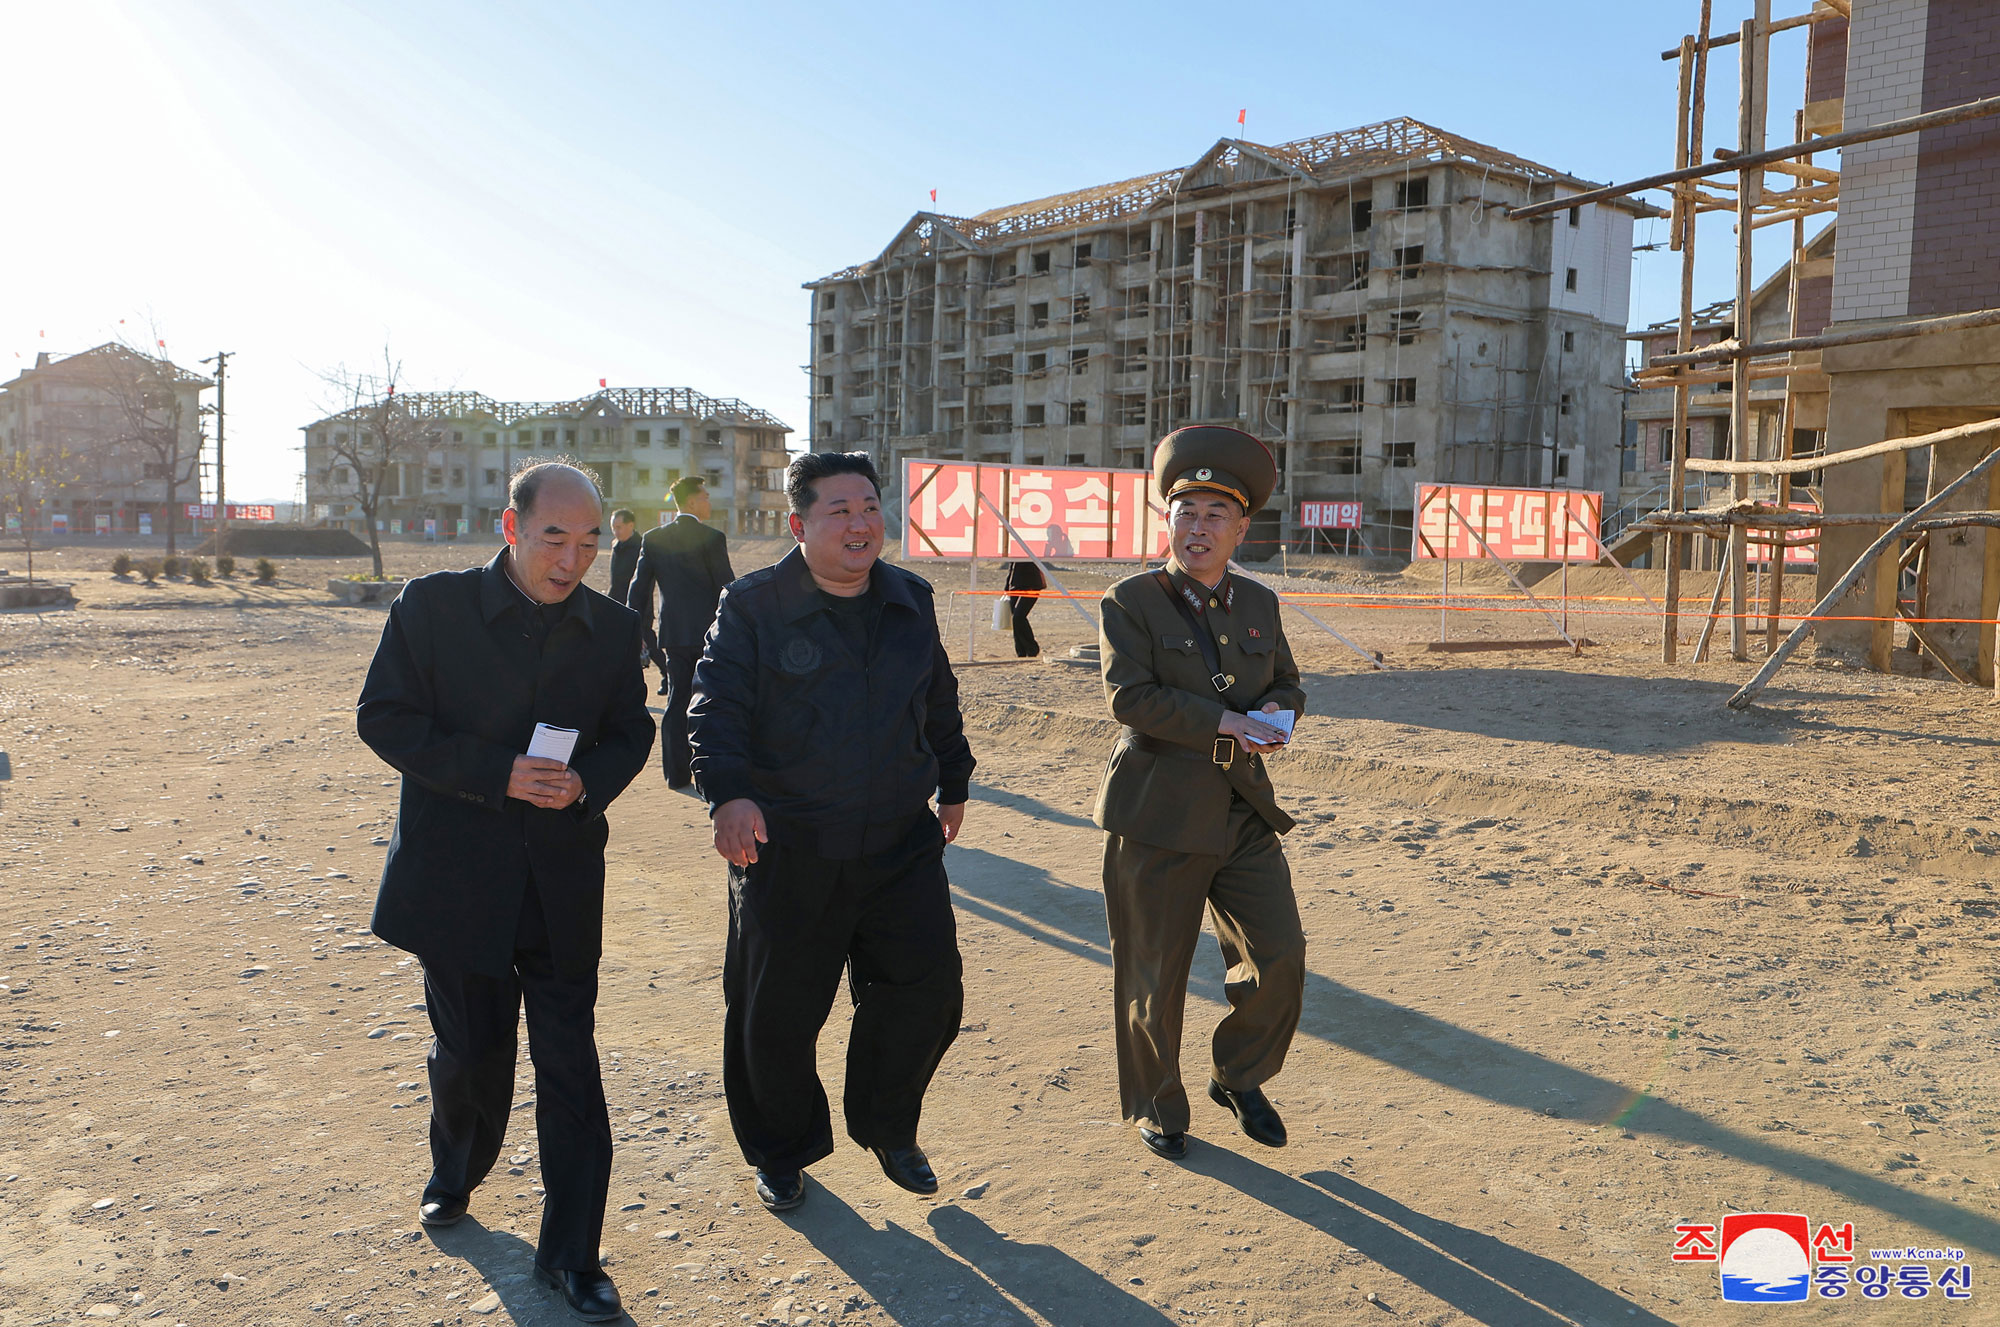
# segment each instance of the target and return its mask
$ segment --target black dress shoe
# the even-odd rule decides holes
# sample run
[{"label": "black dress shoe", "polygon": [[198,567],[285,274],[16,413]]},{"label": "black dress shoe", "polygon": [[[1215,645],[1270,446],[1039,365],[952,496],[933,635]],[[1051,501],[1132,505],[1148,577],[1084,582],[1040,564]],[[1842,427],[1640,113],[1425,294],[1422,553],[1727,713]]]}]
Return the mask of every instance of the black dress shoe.
[{"label": "black dress shoe", "polygon": [[906,1190],[924,1196],[934,1195],[938,1189],[938,1182],[927,1156],[915,1143],[904,1147],[871,1147],[884,1173],[893,1183]]},{"label": "black dress shoe", "polygon": [[1139,1131],[1142,1141],[1152,1152],[1165,1159],[1176,1161],[1184,1160],[1188,1153],[1188,1143],[1185,1133],[1161,1133],[1140,1125]]},{"label": "black dress shoe", "polygon": [[610,1277],[602,1271],[594,1268],[586,1271],[548,1268],[536,1262],[534,1269],[536,1279],[554,1289],[572,1315],[585,1322],[604,1322],[616,1320],[623,1316],[622,1301]]},{"label": "black dress shoe", "polygon": [[657,695],[667,695],[669,691],[669,684],[664,678],[658,685],[656,692]]},{"label": "black dress shoe", "polygon": [[419,1219],[421,1224],[428,1227],[446,1227],[454,1225],[464,1218],[468,1209],[468,1200],[463,1198],[446,1198],[442,1199],[427,1199],[420,1204]]},{"label": "black dress shoe", "polygon": [[1235,1115],[1245,1135],[1263,1145],[1276,1148],[1287,1144],[1287,1133],[1282,1120],[1261,1089],[1251,1088],[1240,1092],[1232,1091],[1211,1080],[1208,1091],[1211,1099]]},{"label": "black dress shoe", "polygon": [[756,1192],[760,1202],[770,1211],[776,1212],[798,1207],[804,1200],[804,1173],[797,1170],[784,1171],[759,1169],[756,1173]]}]

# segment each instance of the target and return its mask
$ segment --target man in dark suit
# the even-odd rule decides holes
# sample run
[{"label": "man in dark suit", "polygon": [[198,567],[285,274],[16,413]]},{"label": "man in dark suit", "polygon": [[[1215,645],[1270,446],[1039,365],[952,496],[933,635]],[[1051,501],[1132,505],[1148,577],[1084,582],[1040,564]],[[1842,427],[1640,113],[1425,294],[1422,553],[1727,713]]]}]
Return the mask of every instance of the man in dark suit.
[{"label": "man in dark suit", "polygon": [[[434,1041],[429,1054],[431,1175],[418,1214],[426,1226],[453,1225],[500,1153],[512,1105],[517,1024],[524,1001],[536,1081],[536,1119],[546,1192],[534,1272],[587,1322],[620,1317],[619,1295],[597,1260],[613,1150],[594,1037],[607,836],[604,811],[643,767],[653,738],[639,657],[641,625],[629,611],[581,585],[598,545],[602,501],[591,477],[567,465],[543,462],[516,475],[502,523],[508,547],[482,568],[433,574],[411,582],[393,605],[357,707],[358,735],[403,776],[400,805],[372,923],[375,935],[421,958]],[[526,755],[541,724],[576,731],[568,761]]]},{"label": "man in dark suit", "polygon": [[680,513],[674,521],[645,535],[627,602],[644,620],[652,618],[654,588],[660,593],[655,646],[665,654],[666,704],[660,727],[662,766],[670,789],[686,788],[691,782],[691,752],[688,739],[688,714],[694,671],[722,589],[734,579],[723,533],[703,524],[712,514],[709,496],[700,476],[687,476],[677,480],[669,491]]},{"label": "man in dark suit", "polygon": [[612,531],[614,540],[609,567],[609,596],[615,603],[625,603],[629,596],[629,590],[639,557],[640,542],[637,536],[635,515],[631,510],[622,508],[612,512]]}]

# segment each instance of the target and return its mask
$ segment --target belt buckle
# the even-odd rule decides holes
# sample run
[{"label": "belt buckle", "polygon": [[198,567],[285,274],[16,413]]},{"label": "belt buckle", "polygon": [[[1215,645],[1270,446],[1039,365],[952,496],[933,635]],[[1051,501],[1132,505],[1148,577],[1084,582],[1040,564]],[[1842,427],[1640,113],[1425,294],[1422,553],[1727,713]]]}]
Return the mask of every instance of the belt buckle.
[{"label": "belt buckle", "polygon": [[1214,741],[1211,754],[1212,762],[1221,768],[1228,769],[1232,767],[1236,752],[1236,740],[1231,737],[1217,737]]}]

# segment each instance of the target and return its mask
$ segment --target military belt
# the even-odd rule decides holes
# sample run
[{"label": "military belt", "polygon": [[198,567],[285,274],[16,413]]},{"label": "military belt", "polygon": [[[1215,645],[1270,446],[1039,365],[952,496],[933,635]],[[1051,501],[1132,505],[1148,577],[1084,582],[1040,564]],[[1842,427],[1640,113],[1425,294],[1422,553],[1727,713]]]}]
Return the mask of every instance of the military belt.
[{"label": "military belt", "polygon": [[[1128,727],[1123,734],[1128,744],[1138,749],[1160,756],[1196,761],[1204,759],[1204,753],[1199,749],[1163,740]],[[1217,736],[1206,758],[1220,768],[1229,769],[1233,764],[1238,750],[1237,741],[1233,737]]]}]

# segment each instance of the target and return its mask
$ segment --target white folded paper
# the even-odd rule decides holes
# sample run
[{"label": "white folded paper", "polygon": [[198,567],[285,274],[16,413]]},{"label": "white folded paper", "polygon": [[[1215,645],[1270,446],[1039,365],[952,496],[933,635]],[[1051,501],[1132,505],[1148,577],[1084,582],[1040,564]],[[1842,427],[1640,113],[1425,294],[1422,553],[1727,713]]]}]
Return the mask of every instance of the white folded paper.
[{"label": "white folded paper", "polygon": [[1275,712],[1266,713],[1260,712],[1251,716],[1258,720],[1283,731],[1288,742],[1292,736],[1296,721],[1296,712],[1292,710],[1280,710]]},{"label": "white folded paper", "polygon": [[537,723],[527,754],[532,757],[550,759],[568,765],[579,735],[578,730],[553,726],[545,723]]}]

